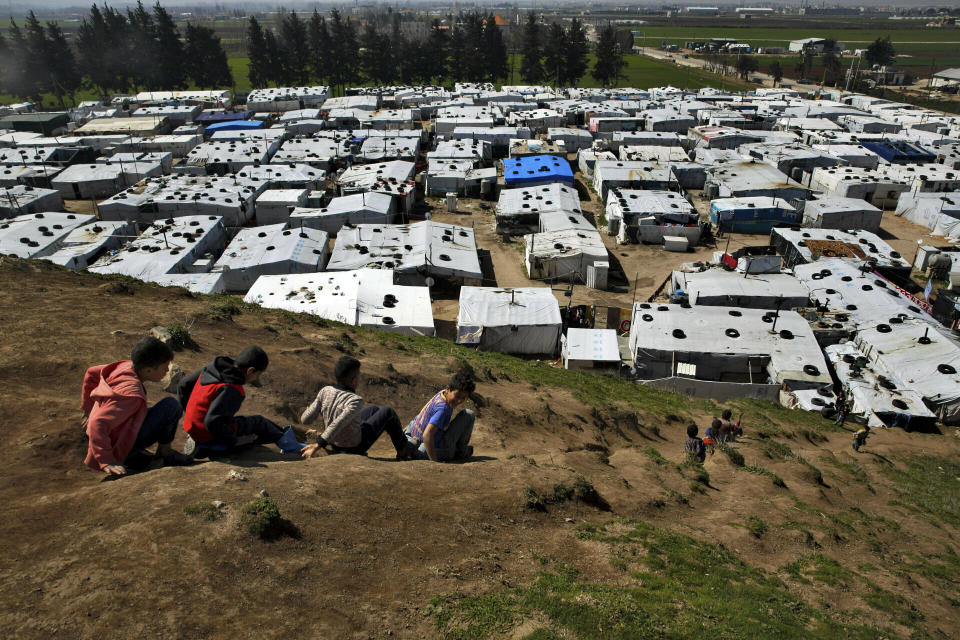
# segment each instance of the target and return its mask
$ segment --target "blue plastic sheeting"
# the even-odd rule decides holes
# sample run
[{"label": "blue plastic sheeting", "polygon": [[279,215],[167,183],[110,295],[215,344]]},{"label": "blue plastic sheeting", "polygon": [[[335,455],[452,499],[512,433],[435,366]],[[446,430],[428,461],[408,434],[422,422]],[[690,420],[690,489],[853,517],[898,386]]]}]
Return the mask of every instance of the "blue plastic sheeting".
[{"label": "blue plastic sheeting", "polygon": [[205,131],[207,133],[222,131],[253,130],[264,128],[264,122],[255,120],[232,120],[234,121],[218,122],[206,126]]},{"label": "blue plastic sheeting", "polygon": [[250,111],[202,111],[195,119],[196,122],[206,123],[225,122],[243,120],[248,120],[253,116],[254,112]]},{"label": "blue plastic sheeting", "polygon": [[861,146],[875,153],[889,162],[896,164],[915,164],[936,162],[937,156],[918,145],[904,141],[880,141],[878,142],[862,142]]},{"label": "blue plastic sheeting", "polygon": [[720,228],[722,222],[723,231],[757,234],[769,234],[774,227],[780,226],[795,225],[799,216],[796,210],[777,207],[761,207],[719,206],[715,203],[711,205],[710,214],[711,223]]},{"label": "blue plastic sheeting", "polygon": [[518,158],[503,159],[505,184],[509,186],[518,186],[554,182],[575,183],[572,168],[567,160],[551,155],[538,155]]}]

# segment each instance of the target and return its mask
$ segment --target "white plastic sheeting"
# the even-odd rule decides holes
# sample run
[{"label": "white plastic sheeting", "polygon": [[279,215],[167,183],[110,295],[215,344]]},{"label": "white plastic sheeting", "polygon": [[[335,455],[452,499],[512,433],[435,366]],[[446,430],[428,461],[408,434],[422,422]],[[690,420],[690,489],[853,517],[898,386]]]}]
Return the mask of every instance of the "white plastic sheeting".
[{"label": "white plastic sheeting", "polygon": [[160,178],[153,178],[127,189],[104,201],[98,207],[104,220],[129,220],[144,223],[180,216],[201,214],[222,217],[226,226],[241,226],[253,217],[255,199],[269,184],[253,178],[173,175]]},{"label": "white plastic sheeting", "polygon": [[587,268],[598,263],[604,263],[604,268],[608,267],[608,252],[597,230],[564,229],[525,235],[525,259],[528,276],[532,279],[544,279],[550,281],[563,281],[579,283],[587,283]]},{"label": "white plastic sheeting", "polygon": [[193,293],[204,294],[226,293],[226,289],[222,273],[216,272],[208,273],[175,273],[152,276],[151,281],[162,286],[179,287],[185,288]]},{"label": "white plastic sheeting", "polygon": [[895,216],[900,216],[914,223],[930,229],[932,234],[952,238],[960,238],[960,193],[917,193],[913,194],[903,193],[898,200],[895,212]]},{"label": "white plastic sheeting", "polygon": [[858,263],[838,258],[819,260],[813,263],[798,265],[794,268],[795,276],[809,292],[810,296],[817,304],[826,306],[830,311],[847,316],[856,328],[864,328],[880,323],[894,324],[907,318],[914,318],[935,326],[936,321],[917,306],[915,302],[904,296],[889,282],[870,272],[860,271]]},{"label": "white plastic sheeting", "polygon": [[873,369],[895,382],[898,387],[915,389],[922,394],[925,401],[943,423],[952,424],[960,423],[960,368],[960,349],[956,342],[928,324],[916,321],[906,321],[900,324],[881,324],[858,332],[855,343],[872,364]]},{"label": "white plastic sheeting", "polygon": [[809,305],[809,292],[803,284],[791,275],[779,273],[747,274],[714,269],[701,272],[693,272],[673,271],[671,278],[673,290],[680,289],[689,295],[690,303],[697,305],[738,307],[776,310],[778,303],[782,310],[804,307]]},{"label": "white plastic sheeting", "polygon": [[609,366],[618,367],[621,361],[616,330],[609,329],[569,328],[565,336],[561,338],[562,347],[561,352],[565,369],[573,369]]},{"label": "white plastic sheeting", "polygon": [[312,273],[322,270],[326,262],[328,233],[313,229],[288,229],[284,223],[272,225],[241,229],[225,249],[213,268],[223,272],[225,286],[230,291],[245,292],[262,275],[270,275],[296,273]]},{"label": "white plastic sheeting", "polygon": [[465,286],[460,289],[460,303],[457,321],[457,343],[476,345],[479,349],[519,354],[556,354],[561,328],[559,305],[550,288],[527,288],[507,289]]},{"label": "white plastic sheeting", "polygon": [[261,276],[254,284],[244,298],[246,302],[289,311],[307,313],[337,322],[411,335],[431,335],[435,333],[429,290],[425,287],[395,285],[393,271],[361,269],[347,272]]},{"label": "white plastic sheeting", "polygon": [[389,195],[380,193],[359,193],[331,199],[325,208],[297,208],[291,213],[289,223],[291,227],[305,227],[323,230],[332,235],[336,235],[344,225],[375,224],[388,224],[394,221],[396,208],[394,200]]},{"label": "white plastic sheeting", "polygon": [[[671,377],[681,363],[695,365],[695,377],[699,379],[765,383],[767,376],[774,383],[788,382],[794,388],[812,388],[832,383],[821,350],[808,323],[795,311],[781,311],[777,317],[772,311],[705,306],[660,305],[640,303],[635,305],[630,328],[630,345],[640,377],[647,379]],[[776,319],[776,332],[772,331]]]},{"label": "white plastic sheeting", "polygon": [[116,221],[99,221],[77,227],[56,244],[53,252],[45,252],[41,258],[62,266],[78,270],[85,269],[95,257],[108,250],[116,249],[136,237],[137,231],[135,223]]},{"label": "white plastic sheeting", "polygon": [[334,249],[327,267],[328,272],[370,268],[392,270],[402,283],[422,283],[426,277],[449,278],[474,284],[481,282],[482,274],[478,258],[474,229],[429,221],[424,221],[406,225],[363,225],[342,229],[338,235]]},{"label": "white plastic sheeting", "polygon": [[61,240],[77,227],[95,221],[94,216],[69,213],[45,212],[24,215],[0,221],[0,255],[10,255],[22,258],[34,258],[55,250]]},{"label": "white plastic sheeting", "polygon": [[[857,261],[864,260],[873,260],[880,266],[908,270],[912,266],[886,242],[874,233],[863,230],[848,231],[813,228],[792,228],[780,227],[771,230],[771,243],[784,257],[786,266],[812,262],[814,250],[809,246],[810,241],[824,241],[830,243],[843,243],[846,247],[835,244],[828,244],[823,252],[818,252],[822,259],[838,257]],[[839,251],[842,255],[828,255]]]},{"label": "white plastic sheeting", "polygon": [[152,224],[137,238],[118,252],[104,256],[88,269],[93,272],[121,274],[147,281],[155,281],[155,277],[173,273],[190,273],[194,262],[207,252],[218,253],[226,243],[226,231],[221,217],[213,216],[184,216]]},{"label": "white plastic sheeting", "polygon": [[848,403],[850,403],[849,414],[860,417],[871,427],[889,426],[897,414],[908,414],[912,417],[935,419],[935,414],[924,405],[922,394],[914,387],[899,387],[886,378],[881,378],[870,366],[861,368],[860,376],[852,375],[852,365],[855,359],[863,356],[854,343],[848,342],[843,344],[830,345],[825,349],[826,355],[833,365],[838,379],[847,392]]},{"label": "white plastic sheeting", "polygon": [[838,229],[866,230],[876,233],[880,228],[883,212],[879,209],[861,199],[842,197],[828,197],[807,202],[803,211],[804,224],[811,227]]}]

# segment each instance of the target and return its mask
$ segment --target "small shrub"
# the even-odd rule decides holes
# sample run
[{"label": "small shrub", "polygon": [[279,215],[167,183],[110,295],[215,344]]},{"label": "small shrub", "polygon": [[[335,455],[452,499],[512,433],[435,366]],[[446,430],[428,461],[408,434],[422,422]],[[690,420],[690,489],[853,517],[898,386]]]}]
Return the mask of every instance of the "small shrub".
[{"label": "small shrub", "polygon": [[597,508],[604,511],[610,511],[610,504],[600,495],[592,484],[583,477],[578,477],[573,486],[573,491],[576,499],[579,501]]},{"label": "small shrub", "polygon": [[743,455],[738,450],[733,448],[726,444],[722,444],[717,448],[725,453],[733,465],[737,467],[742,467],[746,464]]},{"label": "small shrub", "polygon": [[706,493],[706,489],[703,484],[692,480],[689,484],[689,487],[693,492],[702,494]]},{"label": "small shrub", "polygon": [[190,349],[196,349],[197,345],[191,336],[188,329],[179,323],[174,323],[165,327],[169,333],[171,338],[171,348],[175,350]]},{"label": "small shrub", "polygon": [[185,514],[193,516],[198,516],[203,518],[208,521],[214,521],[220,519],[223,515],[221,508],[210,502],[205,502],[201,501],[187,505],[183,509]]},{"label": "small shrub", "polygon": [[574,498],[574,492],[573,488],[569,487],[562,483],[555,485],[551,502],[556,503],[568,501]]},{"label": "small shrub", "polygon": [[530,487],[526,487],[523,491],[523,497],[526,508],[537,511],[546,512],[546,503],[536,491]]},{"label": "small shrub", "polygon": [[209,317],[216,320],[230,320],[233,316],[238,315],[243,311],[240,303],[234,299],[226,298],[219,302],[213,304],[209,307],[208,312]]},{"label": "small shrub", "polygon": [[762,537],[767,532],[767,525],[763,520],[755,516],[750,516],[747,523],[747,527],[751,534],[758,538]]},{"label": "small shrub", "polygon": [[298,537],[298,533],[295,527],[288,521],[281,517],[276,501],[269,497],[260,497],[255,500],[243,506],[241,510],[240,527],[245,529],[251,534],[263,539],[274,539],[286,534],[292,537]]}]

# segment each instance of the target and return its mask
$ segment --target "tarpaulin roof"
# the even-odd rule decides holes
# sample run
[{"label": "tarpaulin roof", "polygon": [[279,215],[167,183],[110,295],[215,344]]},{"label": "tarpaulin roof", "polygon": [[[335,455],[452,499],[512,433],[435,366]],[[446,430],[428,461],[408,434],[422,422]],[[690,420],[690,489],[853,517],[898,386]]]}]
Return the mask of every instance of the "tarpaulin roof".
[{"label": "tarpaulin roof", "polygon": [[207,126],[205,132],[209,132],[247,130],[264,129],[264,122],[256,120],[235,120],[215,122]]}]

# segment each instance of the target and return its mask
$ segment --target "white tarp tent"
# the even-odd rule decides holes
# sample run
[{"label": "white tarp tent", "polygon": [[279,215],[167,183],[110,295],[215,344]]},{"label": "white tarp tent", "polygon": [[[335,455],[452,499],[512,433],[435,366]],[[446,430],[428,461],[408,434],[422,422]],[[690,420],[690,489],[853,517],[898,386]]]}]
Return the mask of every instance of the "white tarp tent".
[{"label": "white tarp tent", "polygon": [[244,298],[246,302],[266,307],[311,314],[333,321],[411,335],[435,335],[429,290],[425,287],[395,285],[393,271],[361,269],[354,271],[262,276],[254,284]]},{"label": "white tarp tent", "polygon": [[227,235],[222,218],[215,216],[184,216],[152,224],[137,238],[118,252],[104,256],[89,268],[91,272],[107,274],[121,274],[147,281],[155,281],[156,277],[174,273],[189,273],[194,271],[193,264],[206,253],[219,253],[226,243]]},{"label": "white tarp tent", "polygon": [[861,358],[867,360],[853,342],[827,346],[825,354],[832,364],[838,379],[846,391],[850,415],[858,417],[872,427],[891,426],[902,421],[908,430],[912,421],[915,427],[919,421],[931,423],[937,418],[926,406],[922,395],[915,388],[899,387],[887,377],[877,373],[871,366],[856,367],[856,359]]},{"label": "white tarp tent", "polygon": [[772,311],[706,306],[659,305],[640,303],[635,305],[630,328],[630,347],[640,378],[655,379],[683,375],[704,380],[761,383],[789,383],[792,388],[816,388],[832,382],[821,350],[808,323],[795,311],[782,311],[778,314]]},{"label": "white tarp tent", "polygon": [[460,302],[457,323],[457,343],[476,346],[483,350],[520,354],[556,354],[561,328],[559,304],[550,288],[525,288],[507,289],[465,286],[460,289]]},{"label": "white tarp tent", "polygon": [[297,208],[291,213],[289,223],[291,227],[305,227],[323,230],[332,235],[338,234],[341,228],[346,225],[373,224],[391,224],[396,216],[396,202],[389,195],[380,193],[358,193],[331,199],[325,208]]},{"label": "white tarp tent", "polygon": [[615,373],[619,371],[621,361],[616,330],[610,329],[568,328],[566,335],[561,336],[561,355],[563,360],[564,368],[580,370],[600,370]]},{"label": "white tarp tent", "polygon": [[226,248],[214,266],[214,270],[223,272],[225,285],[228,291],[246,292],[261,275],[300,273],[314,273],[322,270],[327,260],[327,244],[328,236],[326,232],[313,229],[288,229],[284,223],[241,229]]},{"label": "white tarp tent", "polygon": [[672,293],[680,289],[689,296],[690,303],[695,305],[720,306],[775,310],[779,306],[783,310],[805,307],[809,305],[809,294],[807,288],[792,275],[780,273],[748,274],[726,271],[719,269],[710,269],[702,272],[673,271],[671,278]]},{"label": "white tarp tent", "polygon": [[35,258],[56,250],[60,241],[76,228],[94,221],[94,216],[69,213],[51,212],[44,212],[24,215],[0,221],[0,255],[10,255],[22,258]]},{"label": "white tarp tent", "polygon": [[52,252],[45,252],[41,258],[62,266],[77,270],[86,269],[95,258],[106,251],[116,249],[136,237],[137,229],[135,223],[116,221],[98,221],[75,228],[54,246]]},{"label": "white tarp tent", "polygon": [[387,225],[367,224],[340,230],[327,270],[340,271],[371,268],[393,270],[399,284],[423,284],[427,278],[443,278],[470,285],[479,284],[483,279],[477,251],[474,229],[429,221],[423,221],[407,225]]},{"label": "white tarp tent", "polygon": [[849,230],[865,230],[877,233],[880,228],[883,211],[861,199],[833,196],[823,198],[806,202],[803,212],[804,224],[810,227]]},{"label": "white tarp tent", "polygon": [[564,229],[525,235],[525,265],[530,279],[542,279],[550,281],[565,281],[586,284],[588,268],[602,263],[603,270],[609,269],[608,252],[597,230]]},{"label": "white tarp tent", "polygon": [[913,320],[908,320],[898,324],[879,323],[875,326],[859,330],[855,340],[856,345],[872,364],[873,368],[893,381],[898,387],[915,389],[922,395],[928,407],[936,413],[940,421],[946,424],[960,424],[960,348],[954,340],[928,324]]},{"label": "white tarp tent", "polygon": [[960,193],[919,193],[901,193],[894,214],[931,230],[932,234],[956,239],[960,238]]}]

